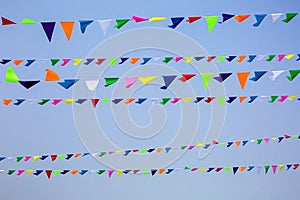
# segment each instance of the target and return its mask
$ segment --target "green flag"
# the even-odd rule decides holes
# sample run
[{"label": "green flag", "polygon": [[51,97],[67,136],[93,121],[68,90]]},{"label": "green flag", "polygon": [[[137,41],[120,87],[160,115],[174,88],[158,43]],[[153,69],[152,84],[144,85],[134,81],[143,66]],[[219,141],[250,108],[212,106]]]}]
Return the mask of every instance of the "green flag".
[{"label": "green flag", "polygon": [[208,32],[211,32],[216,24],[218,20],[218,16],[205,16],[205,17],[207,24],[208,28]]},{"label": "green flag", "polygon": [[200,76],[201,76],[203,85],[204,85],[204,89],[207,89],[209,85],[211,79],[213,75],[213,73],[201,73]]},{"label": "green flag", "polygon": [[287,79],[291,81],[300,73],[300,70],[289,70],[290,76],[287,76]]},{"label": "green flag", "polygon": [[6,74],[5,82],[19,82],[19,79],[15,73],[12,67],[9,66],[7,69]]},{"label": "green flag", "polygon": [[130,19],[116,19],[116,25],[114,27],[118,29],[119,29],[127,23]]},{"label": "green flag", "polygon": [[104,78],[106,82],[105,87],[107,87],[115,83],[120,79],[118,78]]},{"label": "green flag", "polygon": [[286,18],[282,20],[283,22],[287,23],[293,19],[297,14],[298,16],[298,13],[286,13]]}]

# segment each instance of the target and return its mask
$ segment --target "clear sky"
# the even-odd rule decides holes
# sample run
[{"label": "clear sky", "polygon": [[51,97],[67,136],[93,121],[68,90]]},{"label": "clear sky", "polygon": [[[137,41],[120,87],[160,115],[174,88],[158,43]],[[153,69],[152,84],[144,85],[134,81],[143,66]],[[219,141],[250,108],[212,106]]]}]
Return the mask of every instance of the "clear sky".
[{"label": "clear sky", "polygon": [[[200,45],[210,55],[277,54],[299,53],[299,32],[300,16],[295,17],[288,25],[279,21],[273,24],[269,15],[257,29],[252,26],[255,21],[253,16],[240,24],[232,19],[222,25],[217,24],[212,33],[208,34],[206,24],[203,19],[193,24],[182,23],[175,31],[168,29],[169,21],[153,24],[145,23],[135,24],[131,21],[118,31],[111,26],[105,36],[96,22],[89,26],[85,34],[81,33],[77,22],[70,42],[66,38],[61,27],[57,24],[50,44],[40,25],[18,25],[0,28],[0,58],[27,58],[38,59],[87,57],[92,55],[112,57],[123,49],[139,45],[138,38],[125,41],[128,46],[115,42],[103,49],[103,44],[118,34],[124,34],[137,28],[158,27],[170,30],[170,38],[162,38],[161,45],[174,41],[168,47],[159,49],[149,49],[142,45],[139,50],[131,49],[122,55],[141,57],[176,55],[175,48],[180,52],[196,52],[181,42],[186,38],[190,38]],[[164,198],[173,199],[207,198],[212,199],[254,199],[297,199],[297,194],[299,175],[298,171],[291,171],[275,174],[258,174],[256,171],[235,174],[222,172],[218,173],[179,172],[168,175],[155,176],[123,175],[119,178],[115,175],[110,179],[105,176],[87,175],[70,175],[53,177],[49,181],[44,174],[38,177],[32,175],[12,176],[1,174],[0,199],[84,199],[160,199]],[[127,124],[125,118],[129,116],[121,107],[100,103],[94,113],[106,137],[121,149],[146,148],[166,146],[177,139],[179,129],[186,126],[191,130],[197,126],[195,134],[188,133],[182,141],[203,141],[210,126],[221,126],[219,141],[229,141],[281,136],[284,132],[293,135],[299,134],[298,124],[300,104],[297,100],[271,104],[258,101],[252,104],[234,102],[221,109],[218,104],[215,113],[210,104],[202,103],[193,107],[168,104],[164,107],[155,105],[152,122],[147,111],[153,107],[150,102],[140,105],[130,105],[129,110],[134,124]],[[28,1],[6,1],[1,4],[0,15],[19,22],[24,18],[31,18],[37,21],[63,21],[85,19],[118,19],[129,18],[134,15],[147,17],[156,16],[195,16],[219,15],[223,13],[248,14],[299,12],[300,4],[296,0],[284,2],[280,1],[252,0],[231,1],[227,0],[213,1],[136,1],[50,1],[42,2],[30,0]],[[98,132],[88,124],[95,119],[85,118],[85,114],[78,118],[84,111],[63,103],[56,106],[49,104],[42,106],[25,103],[18,107],[0,105],[1,132],[0,155],[9,156],[49,154],[53,153],[84,152],[90,149],[109,151],[104,141],[97,140],[92,144],[83,143],[81,139]],[[160,163],[169,168],[198,167],[205,167],[299,163],[299,145],[297,140],[279,144],[273,143],[266,145],[249,145],[244,148],[230,148],[216,147],[204,159],[199,159],[197,150],[187,152],[172,163],[167,157],[148,158],[144,164],[132,158],[104,158],[102,162],[90,157],[52,162],[48,160],[28,163],[10,161],[0,162],[0,169],[106,169],[110,166],[139,166],[154,165],[158,159],[166,159]],[[169,65],[168,70],[176,69],[176,73],[196,73],[200,70],[227,72],[235,72],[264,70],[268,71],[277,70],[299,69],[299,61],[268,62],[263,61],[236,63],[221,62],[196,68],[181,62],[161,65],[150,65],[144,69],[127,64],[121,67],[101,68],[95,73],[103,73],[95,95],[102,98],[128,94],[123,91],[119,94],[117,89],[124,86],[124,81],[107,88],[103,87],[103,77],[125,77],[133,73],[144,75],[159,75],[161,69]],[[284,74],[274,82],[266,76],[256,83],[248,81],[245,90],[241,90],[236,78],[232,76],[222,86],[227,96],[256,95],[286,95],[299,94],[300,77],[289,83]],[[71,98],[77,92],[71,89],[65,90],[54,83],[42,83],[28,90],[15,83],[3,83],[7,65],[0,68],[0,100],[12,98]],[[22,65],[14,68],[17,74],[24,79],[44,79],[45,69],[52,67],[47,63],[36,63],[27,68]],[[139,88],[131,93],[136,97],[175,97],[171,91],[161,91],[156,83]],[[82,77],[81,71],[89,72],[88,78],[95,78],[86,66],[74,66],[70,64],[65,67],[56,66],[52,68],[63,78]],[[187,95],[208,96],[209,92],[203,89],[199,76],[189,82],[192,92],[184,86],[172,87],[180,94]],[[156,134],[138,126],[152,125],[165,118]],[[212,87],[211,94],[222,92],[219,88]],[[135,137],[129,136],[133,126],[137,131]],[[148,42],[155,39],[155,35],[148,35]],[[176,34],[184,35],[180,40],[176,40]],[[194,116],[201,115],[195,124]],[[152,137],[142,138],[144,134]],[[89,92],[80,94],[94,95]],[[183,116],[189,120],[184,121]]]}]

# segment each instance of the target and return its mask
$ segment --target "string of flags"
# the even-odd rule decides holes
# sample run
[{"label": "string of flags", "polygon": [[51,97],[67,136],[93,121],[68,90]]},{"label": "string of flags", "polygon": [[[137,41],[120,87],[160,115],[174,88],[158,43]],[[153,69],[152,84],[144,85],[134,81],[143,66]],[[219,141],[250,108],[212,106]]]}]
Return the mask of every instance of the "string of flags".
[{"label": "string of flags", "polygon": [[[59,76],[56,72],[48,68],[45,70],[46,74],[44,80],[20,80],[12,67],[7,67],[6,73],[5,82],[13,82],[18,83],[24,87],[24,88],[29,89],[34,86],[43,81],[48,82],[57,82],[62,88],[68,89],[73,86],[76,82],[81,81],[85,81],[86,86],[89,90],[93,91],[98,87],[99,80],[71,79],[64,79],[62,82]],[[268,77],[272,80],[275,80],[284,73],[289,73],[286,77],[289,81],[293,81],[297,77],[300,72],[300,69],[294,69],[290,70],[263,71],[253,71],[253,77],[250,77],[249,80],[256,82],[269,72],[270,76]],[[227,72],[225,73],[220,73],[216,75],[215,73],[200,73],[204,89],[208,89],[211,80],[214,80],[220,83],[222,83],[235,73],[231,72]],[[130,88],[135,82],[139,81],[143,84],[146,85],[159,77],[155,75],[153,76],[127,77],[124,78],[125,88]],[[235,72],[242,90],[244,90],[246,83],[251,72]],[[161,75],[165,85],[161,86],[159,89],[166,90],[177,77],[177,75]],[[116,83],[122,78],[119,77],[108,77],[104,78],[105,82],[105,88]],[[185,82],[191,79],[197,75],[195,74],[183,74],[176,80],[178,81]]]},{"label": "string of flags", "polygon": [[212,103],[219,103],[220,106],[224,105],[224,103],[231,104],[235,101],[237,101],[240,103],[247,102],[250,104],[256,102],[265,102],[265,99],[269,103],[273,103],[277,102],[282,103],[287,100],[292,101],[296,99],[300,102],[300,95],[274,95],[270,96],[264,95],[259,96],[253,95],[251,96],[218,96],[220,97],[211,96],[203,97],[205,96],[189,97],[181,97],[149,98],[133,98],[135,97],[127,98],[89,98],[91,99],[83,98],[76,99],[74,98],[69,98],[65,99],[59,98],[50,99],[52,98],[32,99],[34,98],[28,99],[23,98],[11,99],[3,99],[2,104],[6,106],[12,105],[16,106],[20,106],[21,104],[26,103],[38,105],[43,106],[51,103],[51,105],[56,106],[64,102],[65,104],[69,105],[75,103],[81,105],[90,102],[95,109],[101,101],[103,104],[112,103],[115,105],[122,102],[127,105],[132,104],[140,105],[148,101],[149,101],[153,104],[158,104],[165,105],[169,103],[174,104],[182,102],[185,103],[193,103],[197,104],[201,102],[209,104]]},{"label": "string of flags", "polygon": [[270,16],[273,23],[282,18],[282,23],[289,23],[292,19],[298,15],[298,12],[288,12],[290,13],[252,14],[236,14],[222,13],[221,16],[194,16],[162,17],[148,17],[132,16],[131,18],[115,19],[103,19],[105,20],[87,19],[66,21],[62,21],[58,22],[54,21],[37,21],[29,18],[25,18],[20,22],[6,18],[2,16],[1,18],[2,22],[2,26],[14,25],[18,24],[25,25],[40,24],[49,42],[51,42],[53,34],[57,24],[59,23],[68,41],[70,42],[73,31],[75,23],[78,23],[81,33],[84,34],[89,26],[95,23],[97,21],[104,35],[105,35],[112,23],[114,23],[114,29],[120,29],[125,26],[129,22],[136,22],[134,23],[148,22],[152,23],[164,21],[169,20],[170,22],[167,27],[174,29],[181,23],[185,21],[186,23],[191,24],[201,20],[202,19],[206,21],[208,32],[212,32],[216,24],[222,25],[224,23],[230,20],[234,20],[239,23],[243,22],[249,18],[254,16],[254,23],[251,25],[254,27],[259,27],[263,21],[267,16]]},{"label": "string of flags", "polygon": [[17,67],[23,63],[25,67],[29,67],[34,63],[47,63],[52,66],[59,66],[63,67],[72,64],[77,67],[80,64],[88,65],[93,64],[100,65],[106,61],[108,61],[110,66],[121,65],[126,63],[130,63],[132,65],[138,64],[140,65],[144,65],[150,62],[161,62],[166,64],[171,62],[180,63],[186,63],[188,64],[193,61],[215,62],[222,62],[226,61],[230,63],[235,60],[238,63],[246,62],[250,63],[254,61],[263,61],[268,62],[275,61],[280,62],[283,60],[291,60],[296,57],[295,61],[300,61],[300,54],[291,53],[289,54],[269,54],[259,55],[255,54],[243,55],[223,55],[215,56],[217,55],[199,56],[177,56],[155,57],[150,56],[146,57],[119,57],[105,58],[103,57],[99,58],[95,57],[83,58],[64,58],[30,59],[13,59],[3,58],[0,62],[0,64],[4,65],[12,63]]},{"label": "string of flags", "polygon": [[180,172],[192,172],[215,173],[222,173],[220,172],[228,173],[231,171],[235,175],[238,171],[239,173],[246,172],[250,172],[256,170],[259,175],[263,170],[266,175],[270,170],[275,174],[281,172],[285,169],[285,171],[297,170],[300,164],[296,163],[294,164],[290,164],[258,165],[229,166],[211,167],[192,167],[186,166],[183,168],[170,168],[148,169],[125,169],[127,170],[119,169],[106,169],[94,170],[80,169],[82,170],[77,169],[69,170],[71,169],[59,170],[55,170],[51,169],[45,170],[40,169],[34,170],[27,170],[21,169],[17,170],[13,169],[5,170],[0,170],[0,174],[5,174],[10,176],[14,174],[19,177],[24,174],[29,175],[39,176],[44,173],[48,179],[55,177],[59,175],[82,175],[80,176],[87,175],[102,175],[107,174],[108,178],[111,178],[115,173],[119,177],[122,175],[152,175],[150,176],[159,175],[167,175]]},{"label": "string of flags", "polygon": [[210,143],[202,143],[198,140],[195,144],[189,145],[184,145],[176,147],[164,147],[152,148],[134,149],[130,149],[122,150],[118,149],[113,151],[106,151],[91,153],[87,152],[81,153],[74,153],[54,154],[32,155],[26,155],[14,157],[0,156],[0,162],[5,160],[10,161],[15,161],[18,163],[22,161],[24,162],[28,162],[32,160],[34,162],[39,161],[43,161],[48,159],[49,161],[66,160],[81,158],[89,155],[95,157],[101,157],[113,155],[120,155],[127,156],[131,154],[138,154],[143,155],[157,153],[168,153],[171,151],[176,151],[187,150],[191,151],[200,148],[206,149],[213,146],[225,147],[226,148],[234,147],[238,148],[239,147],[243,147],[250,144],[255,144],[260,145],[264,143],[266,144],[273,143],[271,142],[278,144],[285,140],[291,141],[296,140],[300,140],[300,135],[293,135],[283,134],[282,136],[274,137],[270,137],[254,139],[232,141],[222,142],[214,140]]}]

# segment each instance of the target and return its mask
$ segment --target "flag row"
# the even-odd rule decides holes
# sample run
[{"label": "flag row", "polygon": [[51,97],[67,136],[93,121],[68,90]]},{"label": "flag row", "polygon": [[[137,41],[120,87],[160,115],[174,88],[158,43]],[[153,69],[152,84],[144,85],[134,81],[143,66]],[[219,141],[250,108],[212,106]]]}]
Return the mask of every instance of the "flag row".
[{"label": "flag row", "polygon": [[120,65],[128,63],[132,65],[138,64],[140,65],[144,65],[148,63],[153,62],[172,63],[170,62],[179,63],[186,63],[188,64],[193,61],[216,62],[221,62],[226,61],[230,63],[234,61],[238,63],[246,62],[251,63],[254,61],[263,61],[268,62],[275,61],[280,62],[283,60],[289,60],[300,61],[300,54],[296,54],[272,54],[258,55],[254,54],[246,55],[222,55],[218,56],[214,55],[202,56],[177,56],[155,57],[115,57],[105,58],[103,57],[99,58],[95,57],[83,58],[61,58],[39,59],[13,59],[3,58],[0,62],[0,64],[4,65],[13,63],[16,67],[23,63],[25,67],[28,67],[35,63],[43,64],[47,64],[52,66],[61,66],[63,67],[72,64],[73,66],[77,66],[81,64],[86,65],[94,64],[99,66],[106,61],[110,67],[111,66]]},{"label": "flag row", "polygon": [[[297,77],[300,72],[300,69],[293,69],[291,70],[262,71],[254,71],[253,76],[249,78],[250,72],[229,72],[214,74],[216,73],[200,73],[204,89],[208,89],[210,83],[212,79],[218,82],[218,83],[222,83],[230,77],[231,75],[236,74],[237,78],[243,91],[248,79],[254,82],[256,82],[268,73],[270,74],[269,79],[273,80],[277,79],[280,75],[284,73],[289,73],[286,77],[289,81],[293,81]],[[45,71],[46,73],[44,80],[26,80],[28,81],[20,80],[12,67],[8,67],[6,71],[5,82],[16,82],[23,86],[24,88],[28,89],[41,82],[41,81],[50,82],[56,81],[62,88],[68,89],[73,86],[76,82],[80,81],[84,81],[88,89],[92,91],[96,89],[99,83],[99,80],[75,79],[64,79],[62,82],[57,72],[47,68]],[[177,75],[162,75],[161,78],[163,79],[164,85],[159,88],[165,90],[169,87],[174,80],[185,82],[197,76],[197,74],[183,74],[177,78]],[[129,88],[135,83],[139,80],[142,84],[146,85],[158,78],[160,76],[154,75],[152,76],[126,77],[124,77],[125,88]],[[104,86],[107,87],[116,83],[122,78],[120,77],[107,77],[109,78],[104,78],[105,84]]]},{"label": "flag row", "polygon": [[263,102],[267,101],[269,103],[273,103],[278,102],[282,103],[287,100],[292,101],[296,99],[300,102],[300,95],[273,95],[269,96],[265,95],[257,96],[251,95],[253,96],[218,96],[220,97],[211,96],[203,97],[205,96],[189,97],[182,97],[150,98],[98,98],[81,98],[77,99],[71,98],[64,99],[60,98],[56,98],[50,99],[52,98],[32,99],[34,98],[27,99],[23,98],[11,99],[3,99],[2,102],[3,105],[8,106],[10,105],[19,106],[24,103],[28,103],[34,105],[32,104],[43,106],[49,104],[56,106],[64,102],[67,105],[75,103],[81,105],[86,104],[84,103],[90,102],[95,109],[101,101],[104,104],[109,103],[118,104],[122,102],[127,105],[132,104],[140,105],[148,101],[152,104],[159,104],[163,105],[170,104],[174,104],[182,102],[185,103],[193,103],[197,104],[201,102],[209,103],[219,103],[220,106],[224,105],[224,103],[230,104],[237,100],[240,103],[246,102],[250,103],[259,102]]},{"label": "flag row", "polygon": [[24,174],[29,175],[39,176],[44,173],[48,179],[55,177],[59,175],[82,175],[80,176],[87,175],[102,175],[107,174],[108,178],[111,178],[115,173],[119,177],[122,175],[148,175],[152,176],[157,175],[167,175],[182,172],[191,172],[214,173],[222,173],[220,172],[228,173],[232,172],[233,175],[243,172],[253,172],[255,169],[259,175],[263,169],[265,175],[272,170],[273,174],[275,174],[284,170],[288,171],[293,170],[297,170],[300,164],[296,163],[294,164],[258,165],[230,166],[222,167],[224,166],[216,167],[192,167],[186,166],[183,168],[170,168],[148,169],[129,169],[125,170],[121,169],[103,169],[97,170],[77,169],[69,170],[71,169],[59,170],[54,170],[50,169],[46,170],[39,169],[35,170],[27,170],[21,169],[17,170],[13,169],[5,170],[0,170],[0,174],[13,175],[20,176]]},{"label": "flag row", "polygon": [[12,25],[19,24],[29,25],[36,24],[41,24],[43,30],[49,42],[51,42],[54,30],[55,30],[56,24],[60,24],[61,27],[67,39],[70,42],[74,27],[76,21],[79,25],[79,27],[82,34],[84,34],[89,26],[95,22],[98,22],[104,35],[112,24],[114,24],[114,28],[119,29],[129,22],[141,23],[142,22],[151,22],[171,21],[167,25],[167,27],[174,29],[181,23],[185,21],[186,23],[191,24],[200,20],[204,19],[207,25],[208,32],[211,32],[214,28],[216,24],[222,24],[227,21],[233,19],[239,23],[243,22],[253,15],[254,19],[253,27],[258,27],[268,15],[273,23],[277,21],[278,19],[283,18],[281,21],[285,23],[289,23],[292,19],[298,15],[298,12],[290,12],[290,13],[252,14],[236,14],[222,13],[221,16],[216,15],[214,16],[194,16],[162,17],[148,17],[132,16],[131,18],[115,19],[96,20],[92,19],[88,19],[65,21],[58,21],[60,22],[52,21],[37,21],[29,18],[25,18],[20,22],[6,18],[2,16],[1,18],[2,22],[2,26]]},{"label": "flag row", "polygon": [[132,149],[120,150],[120,149],[109,151],[94,152],[90,153],[89,152],[77,153],[52,154],[34,155],[25,155],[14,157],[4,156],[0,156],[0,161],[14,161],[18,163],[22,161],[25,162],[34,161],[32,162],[48,160],[50,161],[67,160],[81,158],[88,156],[97,157],[101,157],[113,155],[119,155],[128,156],[132,154],[136,154],[143,155],[157,153],[163,153],[167,154],[172,151],[186,151],[186,150],[190,151],[201,148],[206,149],[217,146],[222,147],[228,148],[233,147],[243,147],[250,144],[255,144],[260,145],[264,143],[267,144],[273,143],[278,144],[285,140],[290,141],[300,140],[300,135],[293,135],[283,134],[282,136],[274,137],[267,137],[263,138],[242,140],[230,141],[225,142],[214,140],[210,143],[203,143],[198,140],[195,144],[189,145],[185,145],[174,147],[160,147],[154,148]]}]

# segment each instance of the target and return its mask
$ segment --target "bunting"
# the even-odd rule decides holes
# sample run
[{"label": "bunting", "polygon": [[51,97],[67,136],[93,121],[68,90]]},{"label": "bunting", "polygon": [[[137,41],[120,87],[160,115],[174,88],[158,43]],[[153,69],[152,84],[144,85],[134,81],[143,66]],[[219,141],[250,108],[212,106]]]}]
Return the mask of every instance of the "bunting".
[{"label": "bunting", "polygon": [[[73,159],[83,158],[87,156],[100,157],[118,155],[128,156],[132,154],[138,154],[145,155],[143,154],[163,153],[167,154],[171,151],[189,151],[196,150],[200,148],[206,149],[211,147],[232,148],[239,148],[251,145],[274,144],[280,144],[284,141],[300,141],[300,135],[290,135],[285,133],[285,134],[275,137],[269,137],[253,139],[248,139],[232,141],[218,141],[214,140],[209,143],[203,143],[199,141],[196,141],[195,144],[184,145],[171,147],[165,147],[145,148],[137,149],[139,148],[120,150],[120,149],[108,151],[95,152],[89,153],[90,152],[73,153],[53,154],[31,155],[25,155],[13,157],[7,156],[0,156],[0,161],[14,161],[18,163],[22,161],[25,162],[32,161],[32,162],[49,160],[48,161],[68,160]],[[166,98],[165,101],[169,101]]]},{"label": "bunting", "polygon": [[239,23],[246,21],[248,18],[253,17],[255,22],[252,27],[259,27],[265,19],[265,18],[270,17],[272,23],[276,22],[280,18],[285,15],[285,17],[281,20],[283,24],[284,23],[288,23],[298,15],[298,12],[290,12],[288,13],[268,13],[246,14],[233,14],[223,13],[219,15],[207,16],[183,16],[161,17],[149,17],[133,16],[129,18],[121,19],[84,19],[68,21],[67,22],[61,21],[46,21],[38,22],[33,19],[25,18],[19,23],[15,22],[15,21],[2,16],[1,18],[2,22],[1,26],[16,25],[25,25],[32,24],[41,23],[43,31],[44,31],[49,42],[51,42],[55,26],[56,23],[60,23],[68,41],[70,41],[72,35],[74,24],[77,23],[79,24],[79,29],[83,35],[86,31],[87,27],[91,25],[95,22],[98,22],[103,33],[105,35],[111,23],[115,21],[114,29],[120,29],[130,22],[130,21],[138,25],[141,22],[147,22],[151,23],[153,22],[170,21],[171,24],[164,25],[173,29],[177,28],[179,24],[185,21],[187,24],[191,24],[203,18],[206,21],[208,32],[212,32],[216,24],[221,25],[230,20],[235,19]]},{"label": "bunting", "polygon": [[[6,73],[5,82],[11,82],[18,83],[25,88],[28,89],[41,82],[57,82],[62,88],[68,89],[73,86],[76,82],[80,81],[84,81],[86,85],[89,90],[94,91],[98,85],[99,80],[78,79],[65,79],[61,80],[60,76],[53,70],[47,68],[46,71],[45,80],[20,80],[12,67],[7,67]],[[257,83],[265,74],[269,73],[273,74],[269,78],[273,81],[277,79],[279,75],[285,72],[289,74],[286,79],[290,81],[294,81],[296,77],[300,74],[300,69],[289,70],[265,71],[243,72],[236,72],[237,79],[243,91],[244,90],[249,76],[253,72],[254,76],[248,79]],[[211,80],[215,80],[219,83],[222,83],[230,77],[234,72],[218,73],[217,75],[213,73],[200,73],[200,77],[201,78],[204,89],[208,89]],[[150,83],[154,80],[160,77],[155,75],[153,76],[127,77],[124,76],[125,88],[130,88],[138,79],[142,84],[146,85]],[[176,79],[177,75],[162,75],[161,77],[165,85],[159,88],[164,90],[168,88],[175,79]],[[105,83],[103,86],[108,87],[118,82],[122,77],[108,77],[104,79]],[[176,80],[183,82],[183,83],[189,81],[194,77],[199,77],[199,75],[195,74],[183,74]]]},{"label": "bunting", "polygon": [[[149,62],[161,62],[167,64],[173,62],[177,63],[179,62],[183,63],[188,64],[192,61],[200,62],[210,62],[215,61],[215,57],[217,62],[224,62],[233,63],[234,60],[237,64],[238,63],[246,62],[251,63],[255,61],[276,62],[282,62],[284,59],[288,61],[294,61],[298,62],[300,59],[300,53],[292,53],[287,54],[272,54],[258,55],[254,54],[244,55],[234,55],[210,56],[212,55],[204,56],[165,56],[160,59],[156,60],[157,57],[125,57],[103,58],[92,57],[84,58],[43,58],[39,59],[37,58],[32,60],[30,59],[11,59],[3,58],[0,60],[0,64],[4,65],[13,64],[18,67],[22,63],[24,63],[24,66],[28,67],[34,62],[40,64],[44,64],[48,62],[49,65],[53,67],[55,66],[59,66],[63,67],[69,65],[77,66],[81,63],[88,66],[88,65],[95,64],[100,66],[106,60],[108,60],[110,66],[127,64],[136,65],[134,64],[144,65]],[[267,59],[261,59],[266,58]]]},{"label": "bunting", "polygon": [[26,175],[30,175],[39,176],[43,174],[49,179],[50,179],[59,175],[63,176],[67,174],[74,175],[81,175],[79,176],[88,175],[92,175],[101,176],[106,175],[109,179],[113,177],[115,173],[119,179],[121,175],[147,175],[152,176],[163,175],[167,175],[176,173],[181,172],[187,172],[194,173],[192,172],[205,173],[227,173],[231,172],[234,176],[238,173],[243,173],[247,172],[250,173],[261,174],[262,168],[264,169],[264,174],[268,174],[270,168],[272,170],[272,174],[282,173],[284,169],[287,171],[296,171],[299,167],[299,163],[288,163],[290,164],[254,165],[228,166],[208,167],[192,167],[186,166],[182,168],[170,168],[148,169],[96,169],[98,170],[76,169],[69,170],[63,169],[62,170],[52,169],[43,170],[41,169],[35,170],[31,169],[27,170],[21,169],[12,169],[6,170],[0,169],[0,174],[10,176],[14,175],[18,177]]}]

